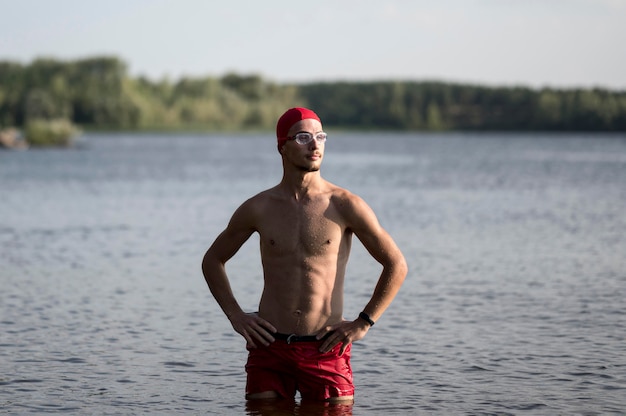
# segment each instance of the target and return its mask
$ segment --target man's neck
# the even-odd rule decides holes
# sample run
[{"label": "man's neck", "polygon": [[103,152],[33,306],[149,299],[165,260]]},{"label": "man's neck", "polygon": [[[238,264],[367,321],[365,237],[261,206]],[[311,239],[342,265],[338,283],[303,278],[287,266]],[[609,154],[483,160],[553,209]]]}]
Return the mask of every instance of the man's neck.
[{"label": "man's neck", "polygon": [[296,200],[301,200],[299,199],[306,195],[321,190],[322,187],[325,181],[323,180],[319,171],[313,172],[302,172],[298,175],[294,174],[289,175],[285,174],[279,186],[287,193],[294,196]]}]

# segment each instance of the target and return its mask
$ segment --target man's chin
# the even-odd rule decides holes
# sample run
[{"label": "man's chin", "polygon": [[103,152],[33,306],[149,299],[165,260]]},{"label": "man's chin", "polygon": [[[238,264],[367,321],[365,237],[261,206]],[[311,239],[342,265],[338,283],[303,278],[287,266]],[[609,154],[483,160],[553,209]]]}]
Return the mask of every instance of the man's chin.
[{"label": "man's chin", "polygon": [[311,165],[307,166],[301,166],[300,169],[301,170],[305,172],[316,172],[320,170],[320,165]]}]

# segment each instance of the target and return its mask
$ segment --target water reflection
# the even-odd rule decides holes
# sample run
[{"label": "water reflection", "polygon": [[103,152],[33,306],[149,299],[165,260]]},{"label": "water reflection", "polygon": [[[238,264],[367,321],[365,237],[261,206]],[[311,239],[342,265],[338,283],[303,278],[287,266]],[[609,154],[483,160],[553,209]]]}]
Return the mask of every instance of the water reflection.
[{"label": "water reflection", "polygon": [[283,399],[285,400],[268,399],[270,400],[250,400],[246,402],[246,414],[250,416],[278,416],[282,415],[315,416],[352,416],[353,402],[345,403],[332,403],[304,400],[300,402],[293,400]]}]

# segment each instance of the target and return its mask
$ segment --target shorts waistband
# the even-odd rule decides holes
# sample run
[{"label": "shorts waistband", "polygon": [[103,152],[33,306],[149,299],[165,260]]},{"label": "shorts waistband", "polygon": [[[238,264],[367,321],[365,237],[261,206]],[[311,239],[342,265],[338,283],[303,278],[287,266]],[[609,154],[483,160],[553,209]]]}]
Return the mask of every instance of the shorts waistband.
[{"label": "shorts waistband", "polygon": [[295,342],[312,342],[325,340],[333,332],[328,332],[323,338],[319,339],[316,338],[316,335],[298,335],[294,334],[276,333],[272,334],[275,339],[284,341],[288,344]]}]

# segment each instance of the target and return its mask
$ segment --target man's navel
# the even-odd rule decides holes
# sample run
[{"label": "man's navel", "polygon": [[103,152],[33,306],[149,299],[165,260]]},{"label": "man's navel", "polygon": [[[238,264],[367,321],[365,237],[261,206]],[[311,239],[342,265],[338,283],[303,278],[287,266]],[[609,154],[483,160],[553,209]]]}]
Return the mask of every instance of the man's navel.
[{"label": "man's navel", "polygon": [[298,328],[300,324],[301,320],[302,311],[298,309],[294,311],[293,314],[296,319],[296,325],[295,323],[296,328]]}]

